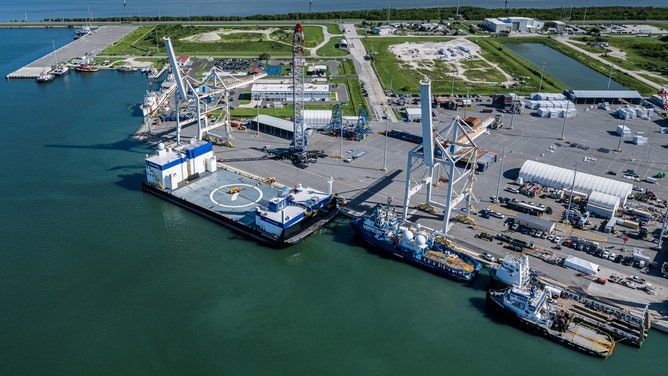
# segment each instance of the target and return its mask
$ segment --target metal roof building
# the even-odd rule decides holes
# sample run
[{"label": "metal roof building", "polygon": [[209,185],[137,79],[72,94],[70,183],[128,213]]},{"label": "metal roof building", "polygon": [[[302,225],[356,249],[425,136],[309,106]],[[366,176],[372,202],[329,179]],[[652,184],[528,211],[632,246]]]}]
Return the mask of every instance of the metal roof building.
[{"label": "metal roof building", "polygon": [[604,102],[615,104],[622,103],[622,101],[628,102],[634,104],[640,104],[643,98],[637,91],[629,90],[574,90],[568,95],[578,104],[594,104]]},{"label": "metal roof building", "polygon": [[572,184],[574,190],[590,195],[595,191],[614,196],[619,198],[621,204],[624,205],[628,196],[632,191],[632,184],[606,178],[581,172],[576,172],[574,185],[574,170],[558,167],[530,160],[527,160],[522,166],[519,173],[519,177],[528,182],[534,181],[544,186],[559,189],[570,189]]}]

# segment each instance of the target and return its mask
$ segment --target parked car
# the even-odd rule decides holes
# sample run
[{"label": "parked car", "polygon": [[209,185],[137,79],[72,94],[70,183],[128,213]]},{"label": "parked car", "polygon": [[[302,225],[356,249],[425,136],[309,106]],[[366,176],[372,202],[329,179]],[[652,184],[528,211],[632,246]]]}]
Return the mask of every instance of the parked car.
[{"label": "parked car", "polygon": [[555,238],[554,235],[548,235],[547,238],[548,241],[552,242],[554,239]]},{"label": "parked car", "polygon": [[515,193],[516,194],[521,192],[517,189],[512,187],[509,187],[505,189],[507,191],[511,193]]},{"label": "parked car", "polygon": [[536,232],[536,231],[535,229],[531,229],[529,232],[530,237],[531,236],[534,236]]},{"label": "parked car", "polygon": [[488,253],[483,253],[482,256],[485,259],[491,262],[495,262],[496,260],[496,258],[490,254]]},{"label": "parked car", "polygon": [[490,214],[492,216],[496,218],[502,219],[506,217],[502,214],[497,212],[492,211]]},{"label": "parked car", "polygon": [[604,251],[601,256],[601,258],[606,259],[609,257],[610,253],[609,251]]},{"label": "parked car", "polygon": [[553,238],[553,243],[559,244],[561,241],[561,236],[555,236],[554,240]]},{"label": "parked car", "polygon": [[514,231],[515,231],[519,228],[519,224],[515,223],[511,226],[511,230]]},{"label": "parked car", "polygon": [[542,236],[543,232],[539,230],[535,233],[535,237],[540,238]]},{"label": "parked car", "polygon": [[646,281],[646,280],[634,275],[626,278],[628,278],[630,280],[637,283],[645,283]]},{"label": "parked car", "polygon": [[613,261],[617,258],[617,254],[613,252],[608,256],[608,260]]}]

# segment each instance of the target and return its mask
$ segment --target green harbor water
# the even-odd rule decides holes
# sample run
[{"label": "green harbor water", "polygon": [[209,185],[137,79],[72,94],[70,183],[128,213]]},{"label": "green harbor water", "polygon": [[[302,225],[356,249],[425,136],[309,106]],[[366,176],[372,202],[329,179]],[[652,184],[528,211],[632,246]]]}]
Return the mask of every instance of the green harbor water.
[{"label": "green harbor water", "polygon": [[[590,357],[521,331],[487,314],[484,308],[486,271],[471,286],[461,285],[373,253],[358,244],[346,219],[339,219],[301,244],[282,250],[263,248],[217,225],[140,191],[145,155],[153,149],[130,139],[141,121],[128,108],[142,100],[147,78],[137,73],[102,72],[86,75],[75,73],[41,86],[31,80],[0,80],[4,177],[0,182],[2,222],[0,228],[0,375],[452,375],[622,375],[635,374],[662,375],[665,367],[668,336],[654,330],[641,350],[618,343],[612,358],[603,360]],[[71,30],[34,30],[0,29],[0,71],[5,75],[52,49],[52,40],[62,45],[71,39]]]}]

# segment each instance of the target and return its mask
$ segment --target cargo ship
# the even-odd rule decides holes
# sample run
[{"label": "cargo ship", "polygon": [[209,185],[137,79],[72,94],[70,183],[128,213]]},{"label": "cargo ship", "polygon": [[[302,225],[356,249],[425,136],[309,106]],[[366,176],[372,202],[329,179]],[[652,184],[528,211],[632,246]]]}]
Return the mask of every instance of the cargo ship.
[{"label": "cargo ship", "polygon": [[351,225],[359,237],[376,251],[393,255],[408,263],[439,275],[461,282],[470,282],[477,276],[482,266],[481,262],[469,255],[455,250],[454,245],[445,235],[399,218],[391,204],[391,200],[385,205],[377,205],[370,216],[356,216],[351,219]]},{"label": "cargo ship", "polygon": [[337,196],[331,192],[333,180],[329,179],[329,192],[324,192],[308,187],[298,185],[293,188],[277,184],[274,178],[262,178],[224,167],[219,170],[210,142],[194,140],[188,144],[170,149],[159,143],[156,153],[145,158],[146,177],[142,184],[143,190],[200,215],[265,245],[276,247],[290,246],[304,239],[318,230],[334,218],[338,214]]},{"label": "cargo ship", "polygon": [[586,354],[602,358],[608,358],[614,350],[615,342],[611,335],[599,328],[583,322],[574,314],[555,303],[552,297],[553,290],[532,285],[522,287],[514,286],[501,290],[489,290],[486,295],[489,308],[503,314],[512,322],[522,328],[532,333],[537,334],[568,347]]}]

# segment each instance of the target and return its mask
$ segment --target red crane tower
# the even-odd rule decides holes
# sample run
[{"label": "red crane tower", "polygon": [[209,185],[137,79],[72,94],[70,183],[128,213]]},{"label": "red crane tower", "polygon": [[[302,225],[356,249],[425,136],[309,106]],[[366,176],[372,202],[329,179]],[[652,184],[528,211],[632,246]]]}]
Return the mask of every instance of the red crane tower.
[{"label": "red crane tower", "polygon": [[292,68],[293,80],[293,100],[294,110],[293,114],[294,124],[292,146],[295,152],[300,153],[304,151],[306,144],[306,139],[304,129],[303,108],[304,110],[304,68],[305,64],[304,51],[304,35],[301,23],[297,23],[294,30],[293,43],[293,64]]}]

